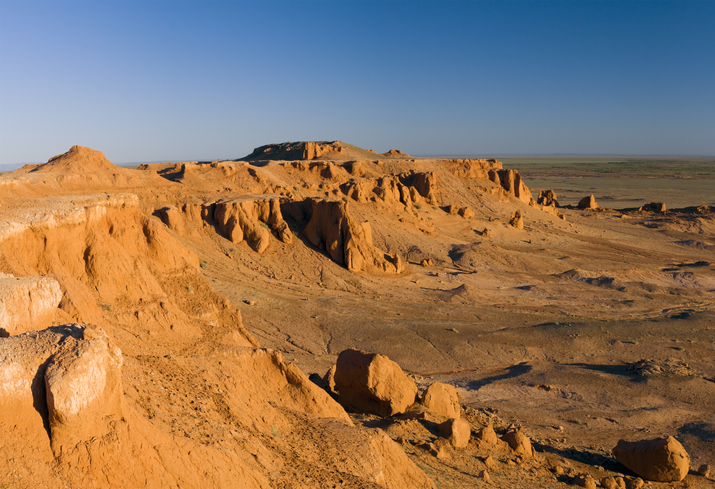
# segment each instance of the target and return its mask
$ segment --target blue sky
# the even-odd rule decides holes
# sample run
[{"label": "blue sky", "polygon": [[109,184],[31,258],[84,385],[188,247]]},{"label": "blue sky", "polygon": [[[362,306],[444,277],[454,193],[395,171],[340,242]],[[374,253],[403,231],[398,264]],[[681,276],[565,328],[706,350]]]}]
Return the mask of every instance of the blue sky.
[{"label": "blue sky", "polygon": [[715,2],[679,2],[359,1],[64,1],[0,0],[0,165],[44,161],[76,144],[101,150],[112,162],[237,158],[248,154],[254,147],[272,142],[338,139],[381,152],[394,147],[415,155],[482,155],[578,153],[715,155]]}]

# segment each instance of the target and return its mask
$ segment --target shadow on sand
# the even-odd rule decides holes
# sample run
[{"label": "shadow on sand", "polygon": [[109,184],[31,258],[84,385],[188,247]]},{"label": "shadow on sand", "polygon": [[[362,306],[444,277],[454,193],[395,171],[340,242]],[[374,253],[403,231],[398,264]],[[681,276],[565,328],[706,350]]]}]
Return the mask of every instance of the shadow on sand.
[{"label": "shadow on sand", "polygon": [[526,362],[523,362],[506,368],[504,373],[482,379],[469,382],[466,387],[473,390],[477,390],[485,386],[498,381],[517,377],[531,371],[533,367]]}]

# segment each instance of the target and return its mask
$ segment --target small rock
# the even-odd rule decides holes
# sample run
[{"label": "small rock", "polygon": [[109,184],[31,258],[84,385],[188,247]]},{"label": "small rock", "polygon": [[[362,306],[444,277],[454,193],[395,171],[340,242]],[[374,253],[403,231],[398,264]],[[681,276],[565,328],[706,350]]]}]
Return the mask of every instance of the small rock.
[{"label": "small rock", "polygon": [[468,207],[463,207],[458,210],[458,214],[466,219],[470,219],[470,218],[474,217],[474,212]]},{"label": "small rock", "polygon": [[639,477],[626,477],[625,480],[625,485],[626,489],[642,489],[645,485],[644,480]]},{"label": "small rock", "polygon": [[702,476],[707,478],[710,476],[711,472],[711,466],[708,464],[703,464],[698,468],[697,472]]},{"label": "small rock", "polygon": [[566,470],[561,466],[556,466],[553,471],[554,471],[555,474],[560,475],[564,475],[566,472]]},{"label": "small rock", "polygon": [[488,228],[484,228],[484,229],[481,234],[484,237],[489,237],[491,236],[491,232]]},{"label": "small rock", "polygon": [[433,260],[430,258],[426,258],[421,261],[420,264],[422,267],[426,267],[433,266]]},{"label": "small rock", "polygon": [[497,467],[497,463],[491,455],[490,455],[485,458],[484,463],[487,468],[492,470],[496,468]]},{"label": "small rock", "polygon": [[571,484],[575,486],[583,487],[589,489],[596,489],[596,483],[594,479],[590,475],[586,474],[579,474],[571,480]]},{"label": "small rock", "polygon": [[486,470],[482,470],[478,473],[478,477],[482,478],[486,482],[491,482],[491,479],[487,471]]},{"label": "small rock", "polygon": [[645,479],[660,482],[671,482],[683,480],[688,473],[690,462],[690,457],[681,444],[671,436],[634,442],[628,442],[621,439],[612,451],[616,459],[626,467]]},{"label": "small rock", "polygon": [[491,424],[489,424],[482,429],[476,438],[480,448],[486,448],[494,446],[498,443],[498,438]]},{"label": "small rock", "polygon": [[626,485],[624,479],[621,477],[617,477],[609,476],[601,479],[600,484],[605,489],[626,489]]}]

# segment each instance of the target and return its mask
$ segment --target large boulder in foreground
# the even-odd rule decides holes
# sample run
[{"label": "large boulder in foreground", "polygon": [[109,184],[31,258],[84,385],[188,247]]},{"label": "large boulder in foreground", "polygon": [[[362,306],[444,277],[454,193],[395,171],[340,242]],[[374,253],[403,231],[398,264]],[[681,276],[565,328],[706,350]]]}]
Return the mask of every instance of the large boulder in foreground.
[{"label": "large boulder in foreground", "polygon": [[53,278],[36,276],[24,277],[16,277],[12,275],[0,273],[0,337],[21,334],[33,329],[41,329],[50,325],[59,304],[63,296],[61,288],[57,281]]},{"label": "large boulder in foreground", "polygon": [[414,403],[418,390],[415,382],[404,373],[398,364],[392,361],[386,356],[352,349],[348,349],[340,353],[337,361],[334,379],[336,387],[339,393],[339,401],[344,407],[360,411],[373,413],[382,416],[390,416],[405,412],[408,407]]},{"label": "large boulder in foreground", "polygon": [[672,436],[667,437],[630,442],[621,439],[612,451],[618,461],[644,479],[659,482],[670,482],[683,480],[689,471],[690,463],[690,457],[682,445]]}]

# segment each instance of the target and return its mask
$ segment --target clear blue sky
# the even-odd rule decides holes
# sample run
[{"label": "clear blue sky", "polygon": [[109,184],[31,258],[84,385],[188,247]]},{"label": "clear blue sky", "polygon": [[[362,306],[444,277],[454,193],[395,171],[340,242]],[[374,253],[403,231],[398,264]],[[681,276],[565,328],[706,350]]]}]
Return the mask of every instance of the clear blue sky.
[{"label": "clear blue sky", "polygon": [[338,139],[382,152],[394,147],[415,155],[478,155],[586,153],[715,155],[715,2],[679,1],[675,2],[361,1],[64,1],[0,0],[0,165],[44,161],[76,144],[101,150],[113,163],[243,157],[257,146],[273,142]]}]

